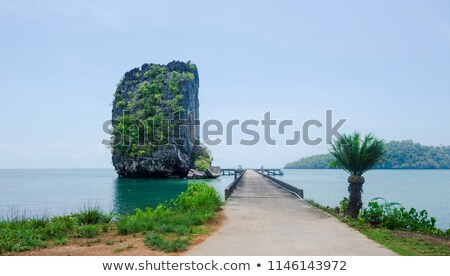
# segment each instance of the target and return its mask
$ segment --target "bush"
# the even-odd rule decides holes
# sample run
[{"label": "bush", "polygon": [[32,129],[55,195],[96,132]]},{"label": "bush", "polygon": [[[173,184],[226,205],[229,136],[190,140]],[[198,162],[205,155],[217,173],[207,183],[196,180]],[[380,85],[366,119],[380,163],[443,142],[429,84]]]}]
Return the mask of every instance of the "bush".
[{"label": "bush", "polygon": [[349,202],[348,198],[346,197],[344,197],[342,201],[340,203],[340,209],[339,207],[340,212],[345,214],[348,208]]},{"label": "bush", "polygon": [[48,220],[44,219],[33,219],[29,220],[21,219],[20,220],[8,221],[2,221],[0,224],[0,254],[7,252],[16,252],[28,250],[39,247],[45,247],[45,239],[46,235],[44,230],[48,223]]},{"label": "bush", "polygon": [[97,225],[85,225],[78,227],[73,234],[73,237],[78,238],[91,238],[95,237],[99,235],[100,231]]},{"label": "bush", "polygon": [[190,183],[186,191],[180,194],[177,199],[172,202],[173,205],[184,210],[207,211],[217,211],[223,204],[220,196],[214,188],[210,186],[205,183]]},{"label": "bush", "polygon": [[123,108],[127,106],[126,102],[123,100],[121,100],[117,102],[116,105],[117,108]]},{"label": "bush", "polygon": [[146,245],[153,249],[160,250],[167,252],[177,252],[186,251],[189,243],[189,239],[187,238],[183,238],[167,239],[160,235],[152,233],[150,233],[145,236],[144,243]]},{"label": "bush", "polygon": [[[223,203],[219,195],[214,188],[204,183],[190,183],[186,191],[180,194],[178,198],[164,204],[160,204],[156,207],[143,210],[137,209],[134,215],[119,217],[116,226],[119,234],[147,233],[153,233],[154,237],[148,236],[146,244],[164,251],[171,252],[181,251],[186,249],[192,234],[197,233],[202,229],[197,227],[214,218],[216,211],[220,209]],[[98,236],[101,231],[107,231],[114,216],[114,213],[104,213],[97,207],[87,207],[79,212],[66,216],[61,216],[50,218],[34,218],[30,219],[20,218],[0,222],[0,255],[9,252],[18,252],[47,246],[48,241],[53,240],[56,245],[63,245],[68,243],[68,237],[81,238],[92,238]]]},{"label": "bush", "polygon": [[[370,201],[367,208],[362,212],[361,217],[364,221],[374,226],[379,226],[394,230],[404,230],[425,233],[429,233],[442,234],[443,232],[435,227],[436,220],[434,217],[428,218],[428,214],[426,210],[423,210],[419,212],[416,209],[412,208],[408,211],[398,203],[388,202],[381,198],[375,198]],[[384,201],[384,203],[377,203],[378,199]]]},{"label": "bush", "polygon": [[207,147],[206,147],[202,144],[195,146],[193,151],[194,159],[194,165],[196,169],[203,172],[205,171],[211,166],[213,159],[211,156],[211,153]]},{"label": "bush", "polygon": [[111,213],[105,213],[97,206],[93,207],[86,207],[78,212],[79,213],[73,213],[72,215],[75,219],[78,224],[81,225],[97,224],[104,223],[110,223],[114,216],[114,213],[110,212]]},{"label": "bush", "polygon": [[[120,235],[146,232],[150,233],[146,239],[146,244],[154,248],[169,252],[174,252],[184,250],[188,244],[189,236],[197,231],[196,226],[201,225],[215,217],[215,212],[220,209],[223,203],[219,195],[213,187],[209,186],[205,183],[190,183],[186,191],[180,194],[177,199],[164,204],[160,204],[154,208],[148,208],[144,211],[137,209],[134,215],[128,216],[122,216],[117,222],[117,230]],[[174,234],[178,237],[175,239],[165,239],[164,235],[172,235]]]},{"label": "bush", "polygon": [[60,217],[55,217],[50,220],[48,224],[45,228],[44,230],[46,235],[46,238],[49,239],[55,238],[55,240],[60,239],[66,238],[68,234],[68,232],[73,230],[77,225],[75,218],[71,216],[62,216]]},{"label": "bush", "polygon": [[117,222],[117,229],[119,234],[123,235],[136,233],[148,231],[154,229],[156,224],[161,223],[162,220],[166,219],[170,219],[171,215],[171,211],[169,207],[163,204],[159,204],[156,208],[146,208],[144,212],[140,209],[136,209],[134,215],[128,216],[122,216]]},{"label": "bush", "polygon": [[198,158],[195,162],[194,164],[196,169],[200,171],[205,172],[211,165],[211,163],[208,159],[204,158]]}]

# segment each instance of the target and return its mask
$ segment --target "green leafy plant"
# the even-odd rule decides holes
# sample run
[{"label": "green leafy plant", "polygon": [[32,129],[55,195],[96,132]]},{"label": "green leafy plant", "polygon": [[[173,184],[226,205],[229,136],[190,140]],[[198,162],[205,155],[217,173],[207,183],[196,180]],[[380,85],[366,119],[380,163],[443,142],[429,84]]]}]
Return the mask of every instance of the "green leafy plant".
[{"label": "green leafy plant", "polygon": [[186,251],[189,244],[189,239],[187,238],[180,238],[170,239],[166,238],[159,234],[151,233],[149,233],[145,236],[144,240],[144,244],[148,246],[153,249],[160,250],[167,252],[179,252]]},{"label": "green leafy plant", "polygon": [[[364,221],[374,226],[379,226],[394,230],[404,230],[425,233],[430,233],[443,234],[440,230],[435,227],[436,220],[434,217],[428,218],[428,213],[425,209],[419,212],[414,208],[408,210],[398,203],[392,202],[388,202],[383,198],[374,198],[369,203],[367,208],[362,212],[361,217]],[[379,203],[380,200],[383,203]]]},{"label": "green leafy plant", "polygon": [[[152,233],[147,243],[151,245],[153,249],[157,247],[161,250],[166,250],[167,243],[186,243],[189,239],[190,235],[198,231],[196,227],[205,223],[214,218],[215,214],[222,206],[223,202],[215,189],[205,183],[189,183],[187,190],[179,195],[177,199],[161,204],[154,208],[147,208],[146,210],[136,209],[134,214],[130,216],[122,216],[117,222],[117,230],[119,234]],[[165,235],[176,235],[178,241],[172,237],[169,239],[165,239]]]},{"label": "green leafy plant", "polygon": [[90,225],[84,225],[79,227],[75,229],[75,231],[72,236],[76,238],[92,238],[97,236],[100,234],[100,230],[98,226],[96,225],[88,224]]},{"label": "green leafy plant", "polygon": [[72,216],[76,221],[79,225],[97,224],[102,223],[107,223],[111,222],[112,218],[114,217],[114,213],[111,212],[109,213],[102,212],[99,206],[86,206],[81,210],[77,213],[73,213]]},{"label": "green leafy plant", "polygon": [[194,157],[194,167],[198,170],[204,172],[209,168],[210,168],[213,160],[212,155],[210,151],[207,147],[202,144],[201,144],[194,147],[193,155]]},{"label": "green leafy plant", "polygon": [[336,217],[341,221],[352,227],[368,237],[369,238],[385,246],[395,252],[401,255],[412,256],[450,256],[450,248],[448,244],[450,236],[450,229],[443,231],[437,229],[429,233],[413,233],[408,230],[390,230],[380,225],[375,226],[368,223],[362,219],[363,211],[357,219],[342,215],[333,208],[323,206],[312,200],[305,200],[310,204]]},{"label": "green leafy plant", "polygon": [[345,196],[341,202],[340,200],[340,208],[339,208],[341,213],[346,213],[348,209],[348,198],[346,197]]},{"label": "green leafy plant", "polygon": [[127,106],[127,104],[124,100],[120,100],[116,103],[116,107],[119,108],[123,108]]},{"label": "green leafy plant", "polygon": [[[153,247],[157,247],[161,250],[177,251],[182,250],[188,245],[192,235],[206,231],[202,226],[206,222],[211,221],[223,204],[220,196],[214,188],[204,183],[189,183],[186,191],[180,194],[177,199],[161,204],[154,208],[148,208],[144,210],[137,209],[133,215],[121,215],[117,221],[113,221],[115,214],[102,212],[98,207],[86,207],[78,212],[67,216],[32,218],[19,217],[8,220],[0,220],[0,255],[9,252],[17,252],[46,247],[49,241],[53,241],[55,245],[67,244],[70,238],[93,238],[99,236],[103,230],[105,233],[116,226],[118,234],[153,233],[166,241],[159,244],[157,240],[147,242]],[[113,244],[115,240],[109,240],[106,244]],[[96,243],[102,239],[96,239]]]},{"label": "green leafy plant", "polygon": [[368,134],[363,139],[359,133],[355,133],[351,135],[343,135],[332,143],[330,150],[330,154],[336,159],[330,164],[337,168],[342,169],[350,174],[348,181],[349,200],[346,214],[354,218],[357,217],[362,206],[362,202],[361,195],[363,190],[362,187],[365,181],[363,174],[382,162],[386,150],[385,141],[376,138],[372,135]]},{"label": "green leafy plant", "polygon": [[208,158],[202,157],[198,157],[195,161],[194,165],[197,170],[204,172],[211,166],[211,162]]},{"label": "green leafy plant", "polygon": [[[153,64],[144,72],[134,72],[134,80],[122,81],[117,89],[115,99],[115,107],[124,109],[123,115],[117,116],[113,122],[113,136],[112,151],[127,154],[133,157],[151,155],[157,149],[169,143],[169,138],[173,136],[180,123],[179,114],[185,111],[182,105],[183,95],[182,88],[185,83],[195,79],[194,73],[186,72],[170,71],[164,66]],[[126,89],[128,96],[121,96]],[[172,122],[169,128],[168,121]],[[145,78],[140,78],[142,73]]]}]

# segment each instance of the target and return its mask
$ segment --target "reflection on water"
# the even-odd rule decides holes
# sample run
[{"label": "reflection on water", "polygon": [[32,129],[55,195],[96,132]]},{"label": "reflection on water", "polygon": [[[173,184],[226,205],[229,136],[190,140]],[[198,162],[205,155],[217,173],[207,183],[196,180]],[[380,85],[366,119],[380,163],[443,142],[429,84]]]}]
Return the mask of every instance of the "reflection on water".
[{"label": "reflection on water", "polygon": [[114,200],[114,211],[122,214],[131,213],[137,208],[145,209],[147,207],[154,207],[159,203],[171,200],[177,197],[181,193],[186,190],[188,182],[187,180],[179,179],[152,179],[130,178],[116,178],[114,185],[115,189]]},{"label": "reflection on water", "polygon": [[114,183],[114,198],[113,207],[114,211],[121,214],[132,213],[137,208],[144,209],[147,207],[154,207],[160,203],[174,199],[187,188],[188,182],[205,182],[209,185],[215,188],[222,198],[224,197],[224,190],[233,180],[234,176],[223,176],[216,179],[199,179],[195,180],[177,179],[154,179],[132,178],[115,178]]},{"label": "reflection on water", "polygon": [[[67,215],[73,212],[77,212],[86,207],[98,206],[105,211],[115,211],[119,213],[130,213],[136,208],[154,207],[159,203],[175,198],[187,188],[188,180],[174,179],[140,179],[118,178],[113,169],[61,169],[31,170],[27,169],[19,170],[0,170],[0,219],[18,216],[22,217]],[[223,196],[224,189],[232,182],[233,177],[223,176],[217,179],[195,180],[195,182],[204,181],[213,187]]]}]

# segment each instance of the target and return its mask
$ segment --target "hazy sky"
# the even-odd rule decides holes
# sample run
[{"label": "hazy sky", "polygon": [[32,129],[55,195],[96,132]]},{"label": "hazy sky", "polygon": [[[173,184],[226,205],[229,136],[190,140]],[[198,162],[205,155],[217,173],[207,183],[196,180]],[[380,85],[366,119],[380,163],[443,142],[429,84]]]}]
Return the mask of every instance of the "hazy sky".
[{"label": "hazy sky", "polygon": [[[229,119],[251,119],[262,120],[265,112],[270,111],[273,119],[294,119],[295,129],[300,129],[304,120],[317,119],[324,123],[326,109],[332,110],[335,120],[346,118],[342,132],[371,132],[387,140],[413,139],[424,144],[450,144],[450,1],[220,1],[44,1],[0,1],[0,89],[1,97],[0,120],[0,168],[112,167],[110,152],[100,141],[109,136],[102,132],[102,124],[111,117],[111,104],[116,85],[125,72],[144,63],[167,63],[173,60],[192,61],[197,64],[200,76],[200,120],[217,119],[226,124]],[[283,146],[283,136],[278,137],[278,145],[271,146],[262,141],[256,146],[238,146],[241,135],[237,134],[233,146],[220,145],[211,148],[217,165],[226,166],[280,166],[299,157],[327,151],[327,145],[308,146],[303,143],[295,146]],[[325,136],[323,128],[312,135]]]}]

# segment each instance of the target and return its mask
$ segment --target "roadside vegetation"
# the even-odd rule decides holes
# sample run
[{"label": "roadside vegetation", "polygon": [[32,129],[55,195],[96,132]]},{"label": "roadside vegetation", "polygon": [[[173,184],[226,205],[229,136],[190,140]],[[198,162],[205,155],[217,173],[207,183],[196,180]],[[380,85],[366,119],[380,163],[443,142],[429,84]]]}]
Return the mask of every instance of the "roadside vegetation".
[{"label": "roadside vegetation", "polygon": [[365,180],[362,174],[384,163],[388,145],[383,140],[375,138],[371,133],[363,137],[357,132],[350,135],[343,135],[332,143],[329,154],[333,157],[330,166],[349,172],[348,183],[349,197],[342,200],[337,208],[324,207],[312,201],[308,202],[333,215],[370,238],[401,255],[450,255],[450,230],[444,231],[435,227],[436,219],[428,216],[426,209],[419,212],[413,208],[408,210],[398,203],[388,202],[382,198],[375,198],[370,201],[365,209],[361,210],[363,205],[361,197]]},{"label": "roadside vegetation", "polygon": [[445,231],[435,227],[436,219],[428,216],[427,210],[423,210],[419,212],[413,208],[407,210],[401,204],[389,202],[381,198],[377,198],[373,199],[368,203],[368,207],[363,210],[356,219],[345,215],[348,207],[348,199],[344,198],[341,202],[339,207],[333,208],[323,206],[311,200],[306,200],[312,205],[319,208],[336,217],[341,221],[347,224],[378,243],[381,244],[400,255],[411,256],[450,256],[450,229]]},{"label": "roadside vegetation", "polygon": [[148,208],[144,210],[136,209],[133,215],[120,215],[104,212],[97,207],[87,207],[80,211],[66,216],[32,218],[16,217],[0,221],[0,255],[24,251],[51,246],[58,246],[67,244],[69,239],[88,238],[95,238],[109,232],[119,235],[140,234],[145,237],[144,243],[152,249],[168,252],[186,251],[193,236],[200,234],[205,234],[207,230],[201,226],[215,218],[223,203],[218,193],[211,187],[204,183],[191,183],[185,192],[179,195],[177,199],[161,204],[154,208]]},{"label": "roadside vegetation", "polygon": [[200,226],[214,218],[216,213],[221,207],[223,203],[215,189],[204,183],[198,184],[189,184],[187,190],[181,194],[177,199],[165,204],[160,204],[155,208],[148,208],[144,211],[138,209],[134,215],[121,217],[117,222],[117,232],[122,235],[140,233],[144,233],[145,237],[145,244],[154,249],[158,249],[167,252],[177,252],[186,250],[192,235],[202,233],[203,229]]}]

